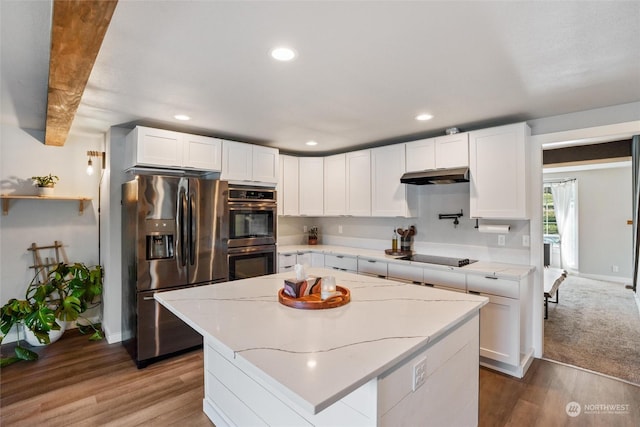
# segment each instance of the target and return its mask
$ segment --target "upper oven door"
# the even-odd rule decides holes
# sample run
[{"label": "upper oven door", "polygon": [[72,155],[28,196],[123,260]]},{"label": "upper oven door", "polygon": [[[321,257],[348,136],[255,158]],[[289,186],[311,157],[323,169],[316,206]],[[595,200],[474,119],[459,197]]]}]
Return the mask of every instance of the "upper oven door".
[{"label": "upper oven door", "polygon": [[229,247],[236,247],[275,244],[276,238],[277,209],[275,203],[265,202],[252,202],[246,203],[228,202],[229,216]]}]

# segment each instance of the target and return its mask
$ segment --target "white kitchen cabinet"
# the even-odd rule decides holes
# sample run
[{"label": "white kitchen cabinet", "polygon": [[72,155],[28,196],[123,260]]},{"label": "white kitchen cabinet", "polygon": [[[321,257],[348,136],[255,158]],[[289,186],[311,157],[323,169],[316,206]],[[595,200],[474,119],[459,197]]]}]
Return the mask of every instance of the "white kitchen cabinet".
[{"label": "white kitchen cabinet", "polygon": [[439,270],[425,268],[423,274],[423,280],[425,284],[432,285],[435,287],[451,289],[459,291],[466,292],[466,274],[453,271]]},{"label": "white kitchen cabinet", "polygon": [[324,264],[326,268],[332,268],[338,270],[351,272],[356,273],[358,268],[357,259],[355,256],[341,255],[329,254],[325,254]]},{"label": "white kitchen cabinet", "polygon": [[299,161],[298,157],[285,155],[281,155],[279,160],[281,164],[281,173],[279,182],[280,204],[278,207],[281,215],[291,215],[295,216],[299,214]]},{"label": "white kitchen cabinet", "polygon": [[526,149],[530,135],[530,129],[526,123],[510,125],[469,132],[470,192],[470,217],[476,218],[529,219],[528,205],[529,195],[528,187],[529,163],[526,154]]},{"label": "white kitchen cabinet", "polygon": [[414,172],[432,169],[436,169],[435,154],[435,138],[431,138],[408,142],[405,144],[406,158],[406,172]]},{"label": "white kitchen cabinet", "polygon": [[412,141],[405,144],[406,160],[406,172],[416,172],[420,171],[447,168],[467,167],[469,164],[469,144],[468,133],[457,133],[459,134],[448,135],[440,137]]},{"label": "white kitchen cabinet", "polygon": [[298,159],[299,165],[299,215],[305,215],[320,216],[324,214],[324,163],[322,157],[301,157]]},{"label": "white kitchen cabinet", "polygon": [[311,266],[313,267],[324,268],[325,266],[325,256],[323,253],[311,252]]},{"label": "white kitchen cabinet", "polygon": [[299,263],[308,267],[312,266],[312,252],[299,252],[297,253],[287,253],[278,255],[278,273],[289,272],[289,271],[294,272],[294,266]]},{"label": "white kitchen cabinet", "polygon": [[358,274],[360,274],[382,278],[386,278],[388,273],[388,263],[386,262],[374,259],[361,258],[359,257],[357,262],[358,268],[357,267]]},{"label": "white kitchen cabinet", "polygon": [[518,365],[520,360],[519,301],[511,298],[507,298],[483,293],[478,294],[489,298],[489,303],[482,308],[480,314],[480,356],[512,365]]},{"label": "white kitchen cabinet", "polygon": [[521,342],[521,312],[520,289],[522,285],[520,281],[510,280],[489,276],[468,275],[467,280],[468,291],[489,298],[489,303],[480,310],[480,355],[491,360],[515,366],[520,365],[521,350],[526,350]]},{"label": "white kitchen cabinet", "polygon": [[328,156],[324,158],[324,215],[331,216],[346,215],[346,154],[338,154],[336,155]]},{"label": "white kitchen cabinet", "polygon": [[183,166],[186,168],[192,168],[201,170],[222,171],[222,141],[219,139],[196,135],[183,134]]},{"label": "white kitchen cabinet", "polygon": [[159,129],[137,126],[128,134],[125,148],[126,164],[128,168],[137,166],[150,167],[159,167],[179,169],[193,169],[216,172],[221,170],[221,143],[219,139]]},{"label": "white kitchen cabinet", "polygon": [[346,153],[346,214],[354,216],[371,216],[371,150],[363,150]]},{"label": "white kitchen cabinet", "polygon": [[469,164],[469,154],[468,133],[457,133],[459,134],[454,134],[435,138],[435,152],[436,168],[450,168],[467,167]]},{"label": "white kitchen cabinet", "polygon": [[397,144],[371,149],[371,215],[378,217],[407,217],[412,215],[409,206],[408,196],[409,186],[400,182],[401,177],[405,172],[405,147],[401,144]]},{"label": "white kitchen cabinet", "polygon": [[388,279],[395,279],[407,282],[415,283],[420,284],[423,282],[423,268],[418,266],[408,265],[397,263],[388,263]]},{"label": "white kitchen cabinet", "polygon": [[259,182],[274,185],[278,183],[279,161],[278,150],[274,148],[257,146],[250,144],[224,140],[222,146],[222,168],[221,179],[229,181],[235,181],[243,183]]}]

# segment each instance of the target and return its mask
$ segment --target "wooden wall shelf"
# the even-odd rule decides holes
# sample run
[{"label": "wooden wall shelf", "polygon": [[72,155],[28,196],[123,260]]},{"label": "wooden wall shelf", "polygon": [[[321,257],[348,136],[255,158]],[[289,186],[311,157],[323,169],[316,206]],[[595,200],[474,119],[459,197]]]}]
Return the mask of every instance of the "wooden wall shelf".
[{"label": "wooden wall shelf", "polygon": [[91,198],[76,196],[49,196],[27,195],[0,195],[0,199],[2,200],[2,215],[8,215],[9,208],[9,204],[10,200],[48,200],[71,201],[77,201],[79,205],[78,204],[79,215],[82,215],[84,211],[84,202],[93,200]]}]

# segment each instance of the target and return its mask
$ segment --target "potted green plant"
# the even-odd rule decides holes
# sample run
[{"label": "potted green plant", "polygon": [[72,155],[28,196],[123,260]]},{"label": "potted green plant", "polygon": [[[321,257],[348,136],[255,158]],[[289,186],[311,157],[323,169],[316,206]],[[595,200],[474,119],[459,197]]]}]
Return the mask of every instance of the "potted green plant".
[{"label": "potted green plant", "polygon": [[309,228],[308,235],[308,244],[311,245],[317,245],[318,241],[318,228],[317,226],[313,226]]},{"label": "potted green plant", "polygon": [[59,181],[59,177],[54,175],[50,174],[46,176],[34,176],[30,178],[33,180],[34,185],[38,186],[38,191],[40,195],[52,195],[54,187],[56,182]]},{"label": "potted green plant", "polygon": [[[102,266],[96,266],[90,268],[81,263],[68,264],[60,263],[48,274],[46,283],[36,283],[37,274],[27,288],[25,299],[19,300],[14,298],[9,300],[0,310],[0,343],[15,324],[22,324],[24,329],[34,335],[38,342],[45,345],[51,342],[50,334],[54,331],[59,331],[62,325],[57,321],[68,322],[83,319],[87,324],[85,328],[80,327],[81,332],[93,331],[90,340],[97,340],[102,339],[102,335],[97,326],[82,316],[85,311],[100,304],[100,297],[102,293]],[[18,326],[18,344],[15,350],[15,356],[0,360],[0,364],[4,366],[19,360],[37,360],[37,354],[25,348],[20,345],[20,329]]]}]

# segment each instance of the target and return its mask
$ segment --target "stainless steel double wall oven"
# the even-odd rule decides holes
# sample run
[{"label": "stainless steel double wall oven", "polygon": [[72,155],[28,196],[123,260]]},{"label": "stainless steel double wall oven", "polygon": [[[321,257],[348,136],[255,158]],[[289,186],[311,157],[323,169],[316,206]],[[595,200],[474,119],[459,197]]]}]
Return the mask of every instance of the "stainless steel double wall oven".
[{"label": "stainless steel double wall oven", "polygon": [[276,191],[271,188],[229,185],[227,206],[228,210],[229,229],[228,252],[229,280],[235,280],[276,273],[276,256],[277,214]]}]

